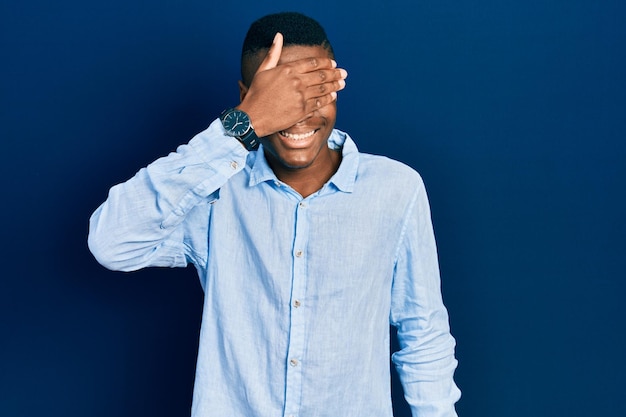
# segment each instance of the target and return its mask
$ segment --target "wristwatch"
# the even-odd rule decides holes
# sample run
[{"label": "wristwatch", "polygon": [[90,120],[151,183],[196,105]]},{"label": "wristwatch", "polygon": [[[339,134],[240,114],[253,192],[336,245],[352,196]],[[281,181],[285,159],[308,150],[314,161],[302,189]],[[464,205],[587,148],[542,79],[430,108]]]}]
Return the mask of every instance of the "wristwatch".
[{"label": "wristwatch", "polygon": [[245,112],[235,108],[228,108],[221,113],[220,118],[227,135],[234,137],[240,141],[248,151],[256,150],[259,145],[259,139],[256,134],[248,116]]}]

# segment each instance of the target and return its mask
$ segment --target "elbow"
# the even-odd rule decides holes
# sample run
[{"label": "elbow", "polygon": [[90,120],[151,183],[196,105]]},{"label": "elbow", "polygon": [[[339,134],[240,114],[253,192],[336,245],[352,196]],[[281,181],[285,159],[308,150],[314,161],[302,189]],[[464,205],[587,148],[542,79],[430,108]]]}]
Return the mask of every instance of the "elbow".
[{"label": "elbow", "polygon": [[128,256],[125,252],[123,243],[116,241],[114,234],[106,231],[111,229],[100,227],[95,216],[90,220],[87,244],[89,250],[99,264],[108,269],[114,271],[121,271],[126,272],[136,270],[129,261]]},{"label": "elbow", "polygon": [[90,231],[87,241],[88,247],[91,253],[99,264],[108,269],[114,271],[130,271],[131,269],[124,267],[123,262],[121,262],[119,254],[116,253],[115,249],[115,245],[110,242],[105,236],[101,236],[97,233]]}]

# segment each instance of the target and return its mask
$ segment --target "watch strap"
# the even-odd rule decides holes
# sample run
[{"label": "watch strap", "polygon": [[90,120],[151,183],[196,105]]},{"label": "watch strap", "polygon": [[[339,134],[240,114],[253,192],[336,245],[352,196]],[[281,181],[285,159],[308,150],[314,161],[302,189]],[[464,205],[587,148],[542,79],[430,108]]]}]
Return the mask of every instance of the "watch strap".
[{"label": "watch strap", "polygon": [[242,136],[235,136],[244,146],[248,151],[256,150],[259,145],[259,139],[254,130],[251,124],[250,127],[246,133]]},{"label": "watch strap", "polygon": [[224,125],[224,122],[228,115],[234,112],[237,112],[244,116],[247,120],[248,128],[241,136],[232,131],[228,129],[228,127],[224,126],[227,134],[235,138],[241,142],[248,151],[256,150],[258,147],[260,142],[258,137],[255,132],[248,115],[243,111],[239,109],[233,108],[226,108],[220,115],[220,119]]}]

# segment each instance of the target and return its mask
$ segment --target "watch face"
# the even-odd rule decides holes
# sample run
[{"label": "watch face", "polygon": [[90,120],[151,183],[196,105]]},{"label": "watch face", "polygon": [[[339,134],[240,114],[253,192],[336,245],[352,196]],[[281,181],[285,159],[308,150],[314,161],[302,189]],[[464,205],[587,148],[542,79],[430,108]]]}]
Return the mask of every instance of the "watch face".
[{"label": "watch face", "polygon": [[222,121],[224,127],[231,135],[239,137],[244,135],[249,129],[250,123],[249,119],[246,113],[238,110],[234,110],[229,112],[223,116]]}]

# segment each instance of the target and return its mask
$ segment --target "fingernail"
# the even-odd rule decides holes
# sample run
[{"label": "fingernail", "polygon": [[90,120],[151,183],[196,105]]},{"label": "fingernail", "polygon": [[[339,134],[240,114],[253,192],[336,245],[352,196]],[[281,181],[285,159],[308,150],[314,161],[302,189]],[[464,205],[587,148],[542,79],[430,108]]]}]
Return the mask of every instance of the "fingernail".
[{"label": "fingernail", "polygon": [[333,100],[336,100],[337,98],[337,93],[333,91],[333,92],[330,93],[331,96]]},{"label": "fingernail", "polygon": [[338,81],[338,83],[341,89],[343,89],[345,87],[346,83],[343,79],[342,79]]},{"label": "fingernail", "polygon": [[332,68],[336,68],[337,64],[335,60],[331,60],[332,66]]},{"label": "fingernail", "polygon": [[342,69],[338,70],[340,71],[341,77],[345,79],[346,77],[347,79],[348,74],[346,70]]}]

